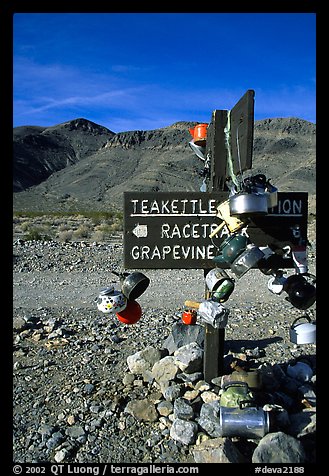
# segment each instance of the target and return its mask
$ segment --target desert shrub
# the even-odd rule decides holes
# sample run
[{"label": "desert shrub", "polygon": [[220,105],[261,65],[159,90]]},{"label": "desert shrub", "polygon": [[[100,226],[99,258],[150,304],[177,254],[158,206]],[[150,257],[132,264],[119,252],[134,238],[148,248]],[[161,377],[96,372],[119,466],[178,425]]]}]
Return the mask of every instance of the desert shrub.
[{"label": "desert shrub", "polygon": [[73,235],[73,230],[62,230],[64,231],[60,231],[60,233],[58,235],[58,239],[63,242],[67,242],[71,240]]},{"label": "desert shrub", "polygon": [[42,229],[32,228],[25,234],[23,239],[26,241],[48,241],[52,239],[48,234],[43,233]]},{"label": "desert shrub", "polygon": [[109,227],[112,233],[117,231],[121,231],[123,230],[123,226],[122,223],[118,222],[114,223]]},{"label": "desert shrub", "polygon": [[32,226],[32,221],[28,220],[27,220],[20,222],[20,228],[23,232],[27,232]]},{"label": "desert shrub", "polygon": [[88,238],[90,234],[90,230],[91,231],[89,226],[85,224],[81,224],[74,232],[74,236],[78,239],[83,238]]},{"label": "desert shrub", "polygon": [[105,235],[104,231],[100,230],[97,230],[92,234],[91,239],[96,242],[103,242],[105,239]]}]

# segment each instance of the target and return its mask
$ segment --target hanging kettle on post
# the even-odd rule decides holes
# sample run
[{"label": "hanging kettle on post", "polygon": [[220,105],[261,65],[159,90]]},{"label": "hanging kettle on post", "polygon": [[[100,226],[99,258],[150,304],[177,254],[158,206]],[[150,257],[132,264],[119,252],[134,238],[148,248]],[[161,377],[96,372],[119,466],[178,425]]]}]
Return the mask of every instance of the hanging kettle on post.
[{"label": "hanging kettle on post", "polygon": [[206,123],[199,123],[201,124],[197,124],[194,128],[189,128],[190,133],[192,136],[194,144],[202,146],[205,146],[207,134],[207,130],[208,124]]},{"label": "hanging kettle on post", "polygon": [[99,296],[94,300],[96,301],[98,310],[106,314],[115,314],[116,312],[123,311],[127,306],[127,299],[121,291],[115,290],[113,286],[108,286],[110,287],[105,288],[100,291]]},{"label": "hanging kettle on post", "polygon": [[232,233],[220,244],[219,249],[219,253],[216,257],[212,258],[215,263],[226,263],[230,264],[245,250],[249,240],[247,236],[243,234],[239,233]]},{"label": "hanging kettle on post", "polygon": [[228,274],[222,269],[218,268],[214,268],[208,272],[205,279],[207,287],[209,290],[212,299],[219,302],[226,302],[233,291],[235,286],[234,279],[230,278]]},{"label": "hanging kettle on post", "polygon": [[[305,310],[312,306],[316,300],[316,289],[314,285],[316,281],[315,276],[308,273],[303,274],[297,274],[289,276],[286,280],[284,284],[283,289],[288,295],[286,298],[293,306],[299,309]],[[307,281],[306,277],[311,278],[311,282]]]}]

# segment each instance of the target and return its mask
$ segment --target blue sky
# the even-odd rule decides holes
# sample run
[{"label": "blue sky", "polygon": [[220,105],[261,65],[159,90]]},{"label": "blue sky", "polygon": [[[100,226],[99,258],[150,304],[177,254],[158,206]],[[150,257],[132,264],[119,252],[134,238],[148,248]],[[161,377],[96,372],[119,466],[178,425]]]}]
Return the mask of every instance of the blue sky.
[{"label": "blue sky", "polygon": [[249,88],[255,90],[255,120],[278,117],[298,117],[312,122],[316,121],[315,99],[316,91],[316,15],[312,13],[15,13],[14,18],[14,58],[13,63],[14,85],[14,127],[21,125],[53,126],[82,116],[115,132],[134,130],[148,130],[168,126],[177,121],[209,122],[214,109],[231,109]]}]

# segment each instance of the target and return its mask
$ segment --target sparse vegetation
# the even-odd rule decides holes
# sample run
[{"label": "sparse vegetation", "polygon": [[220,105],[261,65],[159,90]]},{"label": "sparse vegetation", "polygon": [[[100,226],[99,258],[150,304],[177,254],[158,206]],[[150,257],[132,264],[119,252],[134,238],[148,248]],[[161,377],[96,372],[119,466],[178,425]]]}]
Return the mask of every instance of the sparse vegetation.
[{"label": "sparse vegetation", "polygon": [[13,233],[15,237],[18,237],[26,241],[39,240],[48,240],[52,239],[62,241],[62,242],[88,240],[99,242],[103,242],[110,238],[113,234],[117,234],[123,230],[123,214],[120,212],[98,212],[88,211],[89,212],[66,213],[68,212],[49,213],[45,214],[40,212],[15,212],[13,219]]}]

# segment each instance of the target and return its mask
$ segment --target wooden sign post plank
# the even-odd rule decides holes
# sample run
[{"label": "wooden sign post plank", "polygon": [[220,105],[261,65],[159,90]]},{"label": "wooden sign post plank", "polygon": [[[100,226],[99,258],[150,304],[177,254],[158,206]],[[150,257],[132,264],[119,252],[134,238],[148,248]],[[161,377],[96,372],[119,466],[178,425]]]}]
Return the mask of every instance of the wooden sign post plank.
[{"label": "wooden sign post plank", "polygon": [[[208,127],[206,153],[206,157],[210,159],[210,192],[218,192],[226,190],[226,181],[231,171],[235,174],[251,168],[252,164],[253,131],[254,123],[254,90],[248,90],[231,111],[223,110],[215,110],[212,116],[212,120]],[[223,375],[224,367],[224,359],[225,329],[217,329],[209,324],[205,324],[204,363],[204,380],[210,383],[213,378]],[[206,286],[205,295],[206,300],[210,296],[209,291]],[[206,276],[209,270],[205,270],[204,275]]]}]

